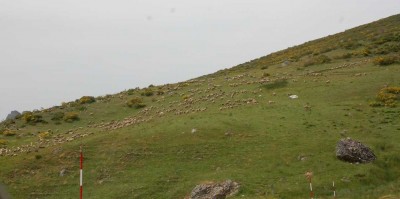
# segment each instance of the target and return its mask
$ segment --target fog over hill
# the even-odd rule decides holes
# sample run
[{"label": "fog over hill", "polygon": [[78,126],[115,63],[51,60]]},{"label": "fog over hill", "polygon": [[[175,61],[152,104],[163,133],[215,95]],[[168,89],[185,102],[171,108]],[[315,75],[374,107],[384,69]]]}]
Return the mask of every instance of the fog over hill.
[{"label": "fog over hill", "polygon": [[267,54],[282,49],[331,34],[398,13],[400,9],[398,1],[389,0],[377,1],[348,1],[342,0],[319,1],[315,0],[297,1],[282,0],[266,1],[258,0],[249,2],[236,0],[231,0],[191,2],[179,0],[167,1],[93,1],[61,0],[56,2],[48,0],[38,1],[21,0],[23,1],[0,1],[0,40],[2,45],[0,49],[0,85],[2,96],[0,100],[0,118],[4,119],[8,113],[14,110],[20,111],[44,108],[57,105],[61,102],[74,100],[84,95],[97,96],[137,87],[182,81],[238,64]]}]

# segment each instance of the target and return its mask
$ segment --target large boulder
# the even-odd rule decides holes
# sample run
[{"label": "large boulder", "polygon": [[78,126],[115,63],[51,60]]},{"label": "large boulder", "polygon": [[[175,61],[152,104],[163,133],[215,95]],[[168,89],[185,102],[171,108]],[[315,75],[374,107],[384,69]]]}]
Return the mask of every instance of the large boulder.
[{"label": "large boulder", "polygon": [[8,114],[6,118],[6,120],[13,120],[22,115],[20,114],[22,113],[17,112],[19,111],[13,110],[15,111],[10,111],[12,112]]},{"label": "large boulder", "polygon": [[377,158],[376,157],[372,150],[368,147],[357,141],[348,138],[340,140],[337,144],[336,149],[336,157],[341,160],[344,161],[352,163],[368,163],[373,161]]},{"label": "large boulder", "polygon": [[221,183],[208,183],[197,185],[192,191],[188,199],[224,199],[227,197],[232,196],[238,193],[240,185],[236,182],[234,182],[230,180],[227,180]]}]

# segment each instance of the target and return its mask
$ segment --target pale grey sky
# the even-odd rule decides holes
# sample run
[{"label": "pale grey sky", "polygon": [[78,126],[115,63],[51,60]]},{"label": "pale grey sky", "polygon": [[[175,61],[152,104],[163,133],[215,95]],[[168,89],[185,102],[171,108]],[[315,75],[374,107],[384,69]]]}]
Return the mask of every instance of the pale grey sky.
[{"label": "pale grey sky", "polygon": [[46,108],[87,95],[96,96],[115,93],[126,89],[182,81],[239,64],[275,51],[338,32],[396,14],[400,13],[400,0],[204,0],[198,1],[182,0],[0,0],[0,121],[12,110],[20,111]]}]

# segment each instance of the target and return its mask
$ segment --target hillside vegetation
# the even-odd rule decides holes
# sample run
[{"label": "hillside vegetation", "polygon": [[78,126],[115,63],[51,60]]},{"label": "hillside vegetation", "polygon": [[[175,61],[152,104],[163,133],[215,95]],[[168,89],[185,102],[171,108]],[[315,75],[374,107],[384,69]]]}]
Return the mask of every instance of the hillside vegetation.
[{"label": "hillside vegetation", "polygon": [[[18,119],[2,121],[0,128],[0,182],[4,183],[14,198],[77,198],[79,194],[79,147],[83,145],[84,157],[84,198],[185,198],[196,184],[231,179],[241,183],[240,193],[232,198],[307,198],[309,194],[309,185],[303,173],[313,171],[313,186],[317,198],[332,198],[331,183],[335,181],[338,198],[396,198],[400,197],[400,37],[400,14],[391,17],[281,51],[208,75],[178,83],[129,89],[116,94],[96,97],[85,96],[72,102],[63,102],[59,106],[23,113]],[[353,164],[342,162],[335,157],[335,146],[339,140],[348,137],[358,140],[370,147],[377,156],[377,160],[368,164]],[[289,95],[297,95],[298,99],[290,99]]]}]

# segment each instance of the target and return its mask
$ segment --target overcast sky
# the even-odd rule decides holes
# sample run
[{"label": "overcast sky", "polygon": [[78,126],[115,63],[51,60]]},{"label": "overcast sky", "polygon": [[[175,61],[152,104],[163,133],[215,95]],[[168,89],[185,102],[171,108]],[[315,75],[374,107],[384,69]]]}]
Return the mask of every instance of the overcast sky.
[{"label": "overcast sky", "polygon": [[115,93],[126,89],[182,81],[230,67],[273,52],[314,39],[343,31],[350,28],[396,14],[400,13],[400,0],[203,0],[199,1],[185,0],[22,0],[0,0],[0,121],[12,110],[20,111],[46,108],[79,98],[84,95],[96,96]]}]

